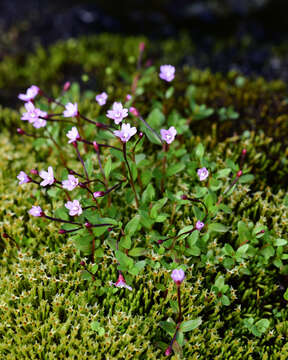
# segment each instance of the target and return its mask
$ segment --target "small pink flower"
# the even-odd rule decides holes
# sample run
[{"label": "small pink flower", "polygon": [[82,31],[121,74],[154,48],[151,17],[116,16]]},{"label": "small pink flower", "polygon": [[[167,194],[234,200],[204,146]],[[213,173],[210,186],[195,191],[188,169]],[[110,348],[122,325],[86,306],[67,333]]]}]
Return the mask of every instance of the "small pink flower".
[{"label": "small pink flower", "polygon": [[120,138],[122,142],[127,142],[132,136],[136,134],[137,130],[136,127],[133,127],[131,128],[130,124],[122,124],[121,130],[120,131],[118,130],[114,131],[114,135]]},{"label": "small pink flower", "polygon": [[21,171],[20,172],[17,177],[17,178],[19,181],[19,185],[21,185],[25,183],[29,183],[31,180],[30,178],[25,172]]},{"label": "small pink flower", "polygon": [[63,188],[68,190],[71,191],[76,187],[77,187],[77,186],[79,182],[77,178],[72,175],[68,175],[68,180],[63,180],[62,183]]},{"label": "small pink flower", "polygon": [[69,211],[69,215],[72,216],[78,215],[78,216],[82,214],[82,208],[78,200],[74,200],[72,201],[68,201],[65,205],[65,206]]},{"label": "small pink flower", "polygon": [[128,109],[122,107],[124,106],[119,102],[114,102],[112,108],[112,110],[108,110],[107,114],[105,115],[109,118],[114,120],[115,124],[119,124],[124,118],[128,116]]},{"label": "small pink flower", "polygon": [[175,283],[176,285],[180,285],[183,281],[185,277],[185,274],[183,270],[181,269],[174,269],[172,272],[171,277]]},{"label": "small pink flower", "polygon": [[76,103],[74,104],[70,102],[69,103],[65,105],[65,111],[63,112],[63,116],[66,117],[77,117],[78,115],[78,104]]},{"label": "small pink flower", "polygon": [[174,126],[173,126],[168,129],[169,130],[161,129],[160,132],[162,140],[166,142],[167,144],[171,144],[174,140],[177,133],[176,128],[175,130]]},{"label": "small pink flower", "polygon": [[131,94],[127,94],[125,100],[127,102],[131,100],[132,98]]},{"label": "small pink flower", "polygon": [[159,77],[164,80],[168,82],[170,82],[174,79],[175,75],[175,67],[171,65],[162,65],[161,67],[160,65],[160,70]]},{"label": "small pink flower", "polygon": [[43,171],[45,170],[40,171],[39,176],[44,180],[39,184],[44,187],[48,185],[52,185],[54,182],[55,181],[53,171],[53,169],[50,165],[48,168],[48,171]]},{"label": "small pink flower", "polygon": [[20,93],[18,96],[19,99],[23,101],[30,101],[34,99],[36,97],[40,90],[38,86],[33,85],[26,90],[26,94]]},{"label": "small pink flower", "polygon": [[74,125],[71,130],[67,132],[66,136],[70,139],[68,142],[68,143],[72,143],[75,142],[80,139],[80,136],[76,127]]},{"label": "small pink flower", "polygon": [[132,291],[132,287],[131,287],[127,285],[125,280],[122,274],[119,274],[118,280],[114,283],[110,281],[109,284],[111,286],[113,285],[120,288],[124,288],[123,287],[128,289],[128,290]]},{"label": "small pink flower", "polygon": [[93,193],[94,198],[103,197],[105,194],[105,192],[103,191],[97,191]]},{"label": "small pink flower", "polygon": [[29,214],[36,217],[40,217],[44,215],[44,214],[40,206],[31,206],[33,207],[29,210]]},{"label": "small pink flower", "polygon": [[204,167],[202,168],[201,168],[197,170],[197,174],[199,178],[200,181],[204,181],[209,175],[209,171]]},{"label": "small pink flower", "polygon": [[102,92],[101,94],[96,95],[96,100],[100,106],[101,106],[105,105],[107,100],[108,96],[106,92]]},{"label": "small pink flower", "polygon": [[42,127],[46,125],[46,120],[42,119],[47,117],[47,113],[35,107],[33,103],[29,101],[25,103],[26,112],[22,114],[21,120],[28,121],[33,124],[34,127],[38,128]]},{"label": "small pink flower", "polygon": [[197,221],[195,226],[197,230],[201,231],[201,230],[204,226],[205,224],[202,222],[198,220],[199,221]]}]

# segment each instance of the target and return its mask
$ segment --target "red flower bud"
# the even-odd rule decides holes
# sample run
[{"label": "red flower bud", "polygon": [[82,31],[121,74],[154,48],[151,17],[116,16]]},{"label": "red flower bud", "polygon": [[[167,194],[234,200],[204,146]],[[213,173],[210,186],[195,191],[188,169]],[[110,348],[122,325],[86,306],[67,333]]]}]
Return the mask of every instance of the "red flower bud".
[{"label": "red flower bud", "polygon": [[239,170],[236,175],[238,178],[242,175],[242,170]]},{"label": "red flower bud", "polygon": [[63,91],[68,91],[71,85],[72,84],[68,81],[66,82],[65,83],[63,87]]},{"label": "red flower bud", "polygon": [[66,232],[67,231],[63,229],[59,229],[58,233],[61,234],[65,234]]},{"label": "red flower bud", "polygon": [[93,146],[96,152],[99,152],[99,146],[95,140],[93,143]]},{"label": "red flower bud", "polygon": [[30,173],[34,175],[38,175],[38,170],[36,169],[31,169]]},{"label": "red flower bud", "polygon": [[145,43],[144,42],[140,42],[139,45],[139,51],[142,52],[145,50]]},{"label": "red flower bud", "polygon": [[21,135],[25,134],[25,131],[23,129],[19,128],[17,128],[17,133]]},{"label": "red flower bud", "polygon": [[7,233],[4,233],[2,234],[3,238],[8,238],[9,237]]},{"label": "red flower bud", "polygon": [[86,222],[85,225],[85,227],[90,228],[92,227],[92,224],[88,222]]},{"label": "red flower bud", "polygon": [[247,151],[245,148],[242,150],[242,155],[246,155]]},{"label": "red flower bud", "polygon": [[183,200],[187,200],[188,199],[187,195],[182,195],[181,198]]}]

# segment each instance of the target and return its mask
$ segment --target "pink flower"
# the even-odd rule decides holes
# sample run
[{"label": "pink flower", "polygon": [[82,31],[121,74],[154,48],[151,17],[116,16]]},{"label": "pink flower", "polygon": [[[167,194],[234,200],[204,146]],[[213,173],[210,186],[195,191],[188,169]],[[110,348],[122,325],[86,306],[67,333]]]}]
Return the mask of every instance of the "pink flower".
[{"label": "pink flower", "polygon": [[70,101],[69,103],[65,105],[65,109],[67,109],[63,112],[63,116],[66,117],[77,117],[78,115],[78,107],[77,103],[73,104]]},{"label": "pink flower", "polygon": [[27,183],[31,181],[30,177],[29,177],[25,172],[21,171],[20,172],[17,177],[17,178],[19,181],[19,185],[21,185],[25,183]]},{"label": "pink flower", "polygon": [[114,131],[114,135],[120,138],[122,142],[127,142],[132,136],[136,134],[137,130],[136,127],[133,127],[131,128],[130,124],[122,124],[121,130],[120,131],[118,130]]},{"label": "pink flower", "polygon": [[66,84],[63,85],[63,91],[66,91],[64,92],[68,91],[71,85],[72,84],[68,81],[64,83]]},{"label": "pink flower", "polygon": [[180,285],[183,281],[185,277],[185,274],[183,270],[181,269],[174,269],[172,272],[171,277],[175,283],[176,285]]},{"label": "pink flower", "polygon": [[173,126],[168,129],[169,130],[161,129],[160,132],[162,140],[166,141],[167,144],[171,144],[174,140],[177,133],[176,128],[175,130],[174,126]]},{"label": "pink flower", "polygon": [[209,175],[209,171],[204,167],[202,168],[201,168],[197,170],[197,174],[199,178],[200,181],[204,181]]},{"label": "pink flower", "polygon": [[44,215],[44,214],[40,206],[31,206],[33,207],[29,210],[29,214],[36,217],[40,217]]},{"label": "pink flower", "polygon": [[72,216],[78,215],[78,216],[82,214],[82,208],[78,200],[74,200],[72,201],[68,201],[65,205],[65,206],[69,211],[69,215]]},{"label": "pink flower", "polygon": [[109,284],[111,286],[113,285],[120,288],[124,288],[123,287],[128,289],[128,290],[132,291],[132,287],[131,287],[127,285],[125,280],[122,274],[119,274],[118,280],[114,283],[110,281]]},{"label": "pink flower", "polygon": [[160,70],[159,77],[164,80],[168,82],[170,82],[174,79],[175,75],[175,67],[171,65],[162,65],[161,67],[160,65]]},{"label": "pink flower", "polygon": [[54,182],[55,181],[52,167],[50,165],[48,168],[48,171],[43,171],[45,170],[40,171],[39,176],[44,180],[39,184],[42,186],[52,185]]},{"label": "pink flower", "polygon": [[34,99],[36,97],[40,90],[38,86],[33,85],[26,90],[26,94],[20,93],[18,96],[19,99],[23,101],[30,101]]},{"label": "pink flower", "polygon": [[102,92],[101,94],[96,95],[96,100],[100,106],[101,106],[105,105],[107,100],[108,96],[106,92]]},{"label": "pink flower", "polygon": [[75,142],[80,139],[80,136],[76,127],[74,125],[71,130],[67,132],[66,136],[70,139],[68,142],[68,143],[72,143]]},{"label": "pink flower", "polygon": [[77,178],[72,175],[68,175],[68,180],[63,180],[62,183],[63,188],[68,190],[71,191],[76,187],[77,187],[77,186],[79,182]]},{"label": "pink flower", "polygon": [[42,127],[46,125],[46,120],[42,119],[47,117],[47,113],[35,107],[33,103],[29,101],[30,102],[25,103],[25,107],[27,112],[23,113],[21,120],[28,121],[33,124],[34,127],[38,128]]},{"label": "pink flower", "polygon": [[204,226],[205,224],[202,222],[198,220],[199,221],[197,221],[195,226],[197,230],[201,231],[201,230]]},{"label": "pink flower", "polygon": [[125,100],[127,102],[131,100],[132,98],[131,94],[127,94]]},{"label": "pink flower", "polygon": [[119,124],[123,119],[124,118],[128,116],[128,109],[122,107],[124,106],[119,102],[114,102],[112,108],[112,110],[108,110],[107,114],[105,115],[109,118],[114,120],[115,124]]}]

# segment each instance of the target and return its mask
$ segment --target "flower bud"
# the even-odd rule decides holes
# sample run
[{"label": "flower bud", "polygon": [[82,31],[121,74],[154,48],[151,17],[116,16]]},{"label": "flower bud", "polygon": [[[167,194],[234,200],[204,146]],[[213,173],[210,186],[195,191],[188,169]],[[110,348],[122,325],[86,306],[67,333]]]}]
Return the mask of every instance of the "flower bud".
[{"label": "flower bud", "polygon": [[93,143],[93,146],[96,152],[99,152],[99,146],[95,140]]},{"label": "flower bud", "polygon": [[23,129],[19,128],[17,128],[17,133],[21,135],[24,135],[25,133],[25,131]]},{"label": "flower bud", "polygon": [[238,178],[242,175],[242,170],[239,170],[236,175]]},{"label": "flower bud", "polygon": [[3,238],[8,238],[9,237],[7,233],[4,233],[2,234]]},{"label": "flower bud", "polygon": [[245,148],[242,150],[242,155],[246,155],[247,151]]},{"label": "flower bud", "polygon": [[139,51],[142,52],[145,50],[145,43],[144,42],[140,42],[139,45]]},{"label": "flower bud", "polygon": [[174,281],[177,286],[181,285],[181,284],[183,281],[185,277],[185,274],[183,270],[181,269],[174,269],[172,272],[171,277],[173,281]]},{"label": "flower bud", "polygon": [[81,266],[85,266],[87,264],[83,261],[81,261],[80,264]]},{"label": "flower bud", "polygon": [[79,187],[84,188],[86,188],[86,184],[85,184],[81,182],[77,185],[79,185]]},{"label": "flower bud", "polygon": [[165,354],[165,356],[170,356],[172,354],[172,350],[170,346],[166,349]]},{"label": "flower bud", "polygon": [[94,198],[96,198],[101,197],[105,195],[105,192],[103,191],[97,191],[93,193]]},{"label": "flower bud", "polygon": [[89,222],[86,222],[85,225],[86,228],[91,228],[92,226],[93,225]]},{"label": "flower bud", "polygon": [[165,240],[161,240],[161,239],[157,241],[158,244],[162,244],[164,241]]},{"label": "flower bud", "polygon": [[112,227],[108,227],[107,231],[110,232],[114,229]]},{"label": "flower bud", "polygon": [[144,135],[143,132],[140,132],[138,136],[139,136],[140,139],[143,138]]},{"label": "flower bud", "polygon": [[183,200],[187,200],[188,199],[187,195],[182,195],[181,198]]},{"label": "flower bud", "polygon": [[63,87],[63,91],[68,91],[71,85],[72,84],[68,81],[66,82],[65,83]]},{"label": "flower bud", "polygon": [[129,112],[133,115],[137,117],[139,116],[139,114],[138,110],[134,107],[130,107],[129,110]]},{"label": "flower bud", "polygon": [[30,173],[34,175],[38,175],[39,174],[37,169],[31,169]]},{"label": "flower bud", "polygon": [[65,234],[66,232],[67,231],[63,229],[59,229],[58,233],[61,234]]}]

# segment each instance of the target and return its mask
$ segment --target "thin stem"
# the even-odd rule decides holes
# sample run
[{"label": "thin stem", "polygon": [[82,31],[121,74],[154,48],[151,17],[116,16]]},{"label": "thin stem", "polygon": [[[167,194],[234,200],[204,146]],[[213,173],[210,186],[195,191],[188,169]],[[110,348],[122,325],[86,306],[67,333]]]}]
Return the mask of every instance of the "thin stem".
[{"label": "thin stem", "polygon": [[131,170],[128,162],[126,150],[126,142],[123,142],[123,152],[125,161],[127,165],[128,170],[130,179],[130,183],[134,193],[136,204],[137,209],[139,207],[139,203],[137,195],[135,188],[135,187]]},{"label": "thin stem", "polygon": [[77,142],[73,142],[73,146],[75,147],[77,154],[78,157],[81,163],[85,173],[87,181],[89,182],[89,176],[84,162],[79,151],[78,147]]},{"label": "thin stem", "polygon": [[43,215],[43,217],[45,217],[47,219],[58,222],[65,223],[73,224],[81,226],[83,225],[81,223],[73,222],[69,220],[65,220],[57,218],[51,217],[47,215]]},{"label": "thin stem", "polygon": [[164,158],[163,156],[162,169],[162,176],[163,176],[161,180],[161,191],[163,194],[164,190],[164,183],[166,168],[166,160],[167,162],[166,154],[168,151],[169,145],[165,143],[163,145],[163,150],[165,153]]},{"label": "thin stem", "polygon": [[[111,148],[122,152],[122,149],[115,147],[111,145],[105,144],[101,144],[97,142],[97,144],[100,148],[101,147]],[[78,141],[91,145],[93,145],[93,142],[80,138],[82,139],[78,140]]]}]

